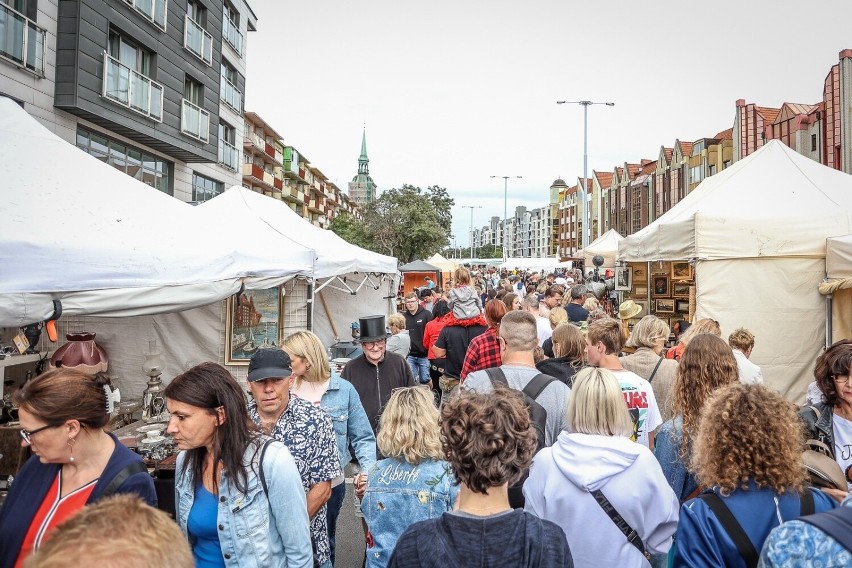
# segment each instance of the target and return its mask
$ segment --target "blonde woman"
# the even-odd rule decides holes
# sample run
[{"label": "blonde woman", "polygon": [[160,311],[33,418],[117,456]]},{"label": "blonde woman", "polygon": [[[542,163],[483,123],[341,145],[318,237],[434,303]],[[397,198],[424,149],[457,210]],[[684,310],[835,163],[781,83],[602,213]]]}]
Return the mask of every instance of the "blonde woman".
[{"label": "blonde woman", "polygon": [[[673,558],[674,566],[723,566],[727,568],[741,568],[757,565],[758,555],[770,531],[784,522],[804,515],[833,509],[837,503],[816,488],[805,488],[806,472],[801,459],[805,441],[793,405],[777,393],[760,385],[743,385],[736,379],[736,365],[734,383],[716,391],[704,404],[694,445],[693,469],[701,486],[713,488],[684,503],[681,512]],[[731,535],[738,528],[747,537],[739,547],[735,545]],[[723,523],[718,519],[733,516],[733,522]]]},{"label": "blonde woman", "polygon": [[620,357],[619,360],[624,368],[633,372],[651,383],[653,389],[660,408],[663,421],[672,419],[672,412],[670,394],[678,367],[677,361],[665,359],[661,354],[665,343],[669,336],[670,329],[667,323],[653,315],[646,315],[634,327],[627,340],[626,346],[635,350],[632,354]]},{"label": "blonde woman", "polygon": [[370,568],[387,566],[400,535],[413,523],[437,517],[453,508],[458,490],[442,449],[438,414],[432,393],[428,388],[420,386],[398,389],[393,393],[381,417],[377,441],[379,449],[386,458],[379,461],[369,470],[366,491],[362,501],[362,509],[369,531],[367,539],[366,566]]},{"label": "blonde woman", "polygon": [[388,317],[388,326],[392,335],[387,340],[387,351],[397,354],[406,359],[411,349],[411,339],[406,328],[405,317],[399,313],[395,313]]},{"label": "blonde woman", "polygon": [[537,369],[543,373],[555,377],[571,388],[576,373],[585,365],[585,350],[586,346],[585,337],[579,327],[570,323],[562,323],[553,330],[552,345],[554,357],[536,363]]},{"label": "blonde woman", "polygon": [[[550,309],[547,317],[550,324],[551,330],[555,330],[560,325],[568,322],[568,315],[566,310],[561,307],[555,307]],[[542,345],[543,352],[547,357],[551,358],[555,356],[553,348],[553,341],[552,336],[544,341]]]},{"label": "blonde woman", "polygon": [[[291,357],[292,374],[295,378],[291,388],[291,394],[320,406],[331,417],[342,471],[351,460],[350,447],[354,450],[355,456],[363,471],[367,471],[376,461],[376,440],[359,396],[353,385],[331,370],[326,354],[318,337],[310,331],[298,331],[285,338],[281,346]],[[336,524],[345,495],[344,477],[332,479],[332,493],[327,503],[327,524],[330,548],[330,561],[334,565]],[[362,484],[367,477],[363,474],[355,475],[356,486]]]},{"label": "blonde woman", "polygon": [[[571,432],[561,431],[554,446],[543,449],[534,457],[530,475],[524,485],[525,510],[559,525],[564,530],[575,566],[649,566],[644,553],[659,554],[669,550],[678,520],[678,502],[649,448],[630,440],[634,427],[618,381],[610,370],[588,367],[577,374],[568,405],[567,418]],[[604,499],[620,515],[622,523],[634,531],[636,538],[630,539],[604,510]]]}]

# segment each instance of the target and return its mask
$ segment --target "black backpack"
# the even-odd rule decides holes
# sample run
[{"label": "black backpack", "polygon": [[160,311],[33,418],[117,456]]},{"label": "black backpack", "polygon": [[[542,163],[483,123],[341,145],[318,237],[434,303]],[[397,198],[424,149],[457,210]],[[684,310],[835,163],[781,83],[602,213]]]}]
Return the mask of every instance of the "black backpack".
[{"label": "black backpack", "polygon": [[[536,452],[545,447],[545,438],[547,410],[535,400],[547,386],[558,379],[539,372],[521,391],[530,417],[531,425],[537,434],[537,445]],[[523,508],[525,502],[522,491],[523,485],[529,474],[528,469],[518,482],[509,487],[508,493],[510,505],[514,508]],[[485,369],[493,387],[497,384],[510,388],[505,375],[500,367]]]}]

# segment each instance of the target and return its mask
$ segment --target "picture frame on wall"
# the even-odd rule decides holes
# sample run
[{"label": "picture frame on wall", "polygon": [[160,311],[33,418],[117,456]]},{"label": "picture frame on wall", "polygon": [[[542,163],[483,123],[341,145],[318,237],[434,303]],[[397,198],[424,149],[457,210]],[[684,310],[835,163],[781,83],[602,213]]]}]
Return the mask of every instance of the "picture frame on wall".
[{"label": "picture frame on wall", "polygon": [[687,300],[676,300],[676,311],[680,313],[688,313],[689,311],[689,301]]},{"label": "picture frame on wall", "polygon": [[280,287],[273,287],[268,289],[248,290],[236,297],[232,296],[227,300],[226,311],[225,356],[225,365],[248,365],[252,355],[259,349],[265,347],[277,346],[283,326],[283,299]]},{"label": "picture frame on wall", "polygon": [[692,266],[687,261],[673,261],[671,264],[671,279],[679,281],[692,280],[693,276],[692,271]]},{"label": "picture frame on wall", "polygon": [[633,268],[633,278],[635,282],[640,283],[645,281],[647,277],[647,266],[643,263],[641,264],[637,264],[631,268]]},{"label": "picture frame on wall", "polygon": [[670,283],[667,275],[656,274],[652,276],[652,288],[654,296],[665,297],[670,296]]},{"label": "picture frame on wall", "polygon": [[685,282],[672,282],[672,296],[677,297],[689,297],[690,284]]},{"label": "picture frame on wall", "polygon": [[625,266],[615,267],[615,290],[624,291],[632,289],[632,268]]},{"label": "picture frame on wall", "polygon": [[675,306],[676,300],[672,298],[658,298],[655,302],[655,311],[659,313],[675,313]]},{"label": "picture frame on wall", "polygon": [[633,297],[639,299],[646,299],[648,296],[648,290],[647,286],[643,285],[638,285],[634,288],[634,292],[632,294]]}]

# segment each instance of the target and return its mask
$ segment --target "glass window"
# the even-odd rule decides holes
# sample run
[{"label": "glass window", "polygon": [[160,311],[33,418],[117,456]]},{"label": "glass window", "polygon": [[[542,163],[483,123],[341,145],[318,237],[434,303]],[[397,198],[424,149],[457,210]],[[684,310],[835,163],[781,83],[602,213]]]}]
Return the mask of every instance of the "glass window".
[{"label": "glass window", "polygon": [[193,172],[192,191],[192,200],[200,202],[205,201],[223,193],[224,189],[224,183],[214,180]]}]

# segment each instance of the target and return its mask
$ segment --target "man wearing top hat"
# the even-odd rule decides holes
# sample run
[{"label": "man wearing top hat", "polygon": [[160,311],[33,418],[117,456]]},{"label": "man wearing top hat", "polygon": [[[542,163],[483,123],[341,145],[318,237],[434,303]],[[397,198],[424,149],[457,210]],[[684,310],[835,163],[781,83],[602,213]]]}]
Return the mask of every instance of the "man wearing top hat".
[{"label": "man wearing top hat", "polygon": [[363,349],[363,353],[346,364],[342,370],[341,376],[352,383],[360,398],[374,432],[377,433],[379,419],[392,392],[395,388],[414,386],[418,384],[415,380],[408,364],[402,357],[386,350],[386,340],[389,335],[386,330],[385,316],[377,315],[359,318],[361,334],[359,341]]}]

